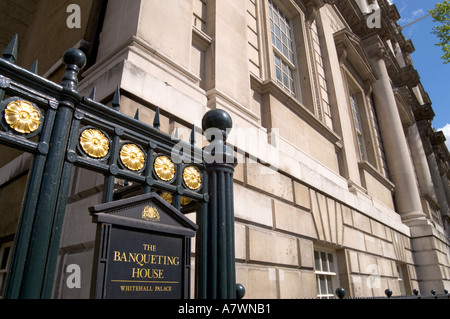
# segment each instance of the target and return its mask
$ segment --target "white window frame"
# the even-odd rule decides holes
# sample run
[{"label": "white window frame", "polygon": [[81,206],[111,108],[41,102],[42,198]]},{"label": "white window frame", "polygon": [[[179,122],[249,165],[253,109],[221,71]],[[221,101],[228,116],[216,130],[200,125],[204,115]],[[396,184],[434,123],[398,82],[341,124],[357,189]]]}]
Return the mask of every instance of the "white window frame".
[{"label": "white window frame", "polygon": [[367,99],[370,110],[371,116],[371,120],[374,124],[374,135],[376,143],[376,158],[377,156],[376,162],[378,162],[379,171],[386,179],[390,180],[389,168],[388,165],[384,145],[381,134],[381,130],[380,130],[378,117],[374,103],[373,95],[371,93]]},{"label": "white window frame", "polygon": [[404,278],[403,274],[402,265],[400,264],[396,264],[396,266],[398,277],[399,286],[400,290],[400,294],[402,295],[406,295],[406,292]]},{"label": "white window frame", "polygon": [[353,93],[349,92],[349,99],[352,115],[357,142],[360,158],[363,161],[367,161],[368,157],[365,143],[366,143],[364,134],[364,130],[360,112],[360,108],[357,96],[358,93]]},{"label": "white window frame", "polygon": [[[337,257],[334,251],[329,250],[321,248],[314,248],[314,256],[316,281],[317,297],[320,299],[329,299],[335,297],[335,291],[339,286],[338,265],[337,261]],[[332,264],[330,264],[330,259],[334,260]]]},{"label": "white window frame", "polygon": [[311,41],[311,50],[313,54],[313,62],[315,66],[315,71],[317,80],[315,85],[317,86],[317,108],[316,115],[320,121],[326,125],[329,129],[333,130],[333,121],[331,112],[331,108],[330,97],[329,92],[330,92],[327,81],[327,71],[325,65],[325,58],[324,58],[321,38],[318,24],[317,23],[317,18],[314,18],[310,25],[309,29]]},{"label": "white window frame", "polygon": [[[268,15],[269,22],[270,42],[273,53],[273,63],[272,67],[274,71],[274,78],[281,87],[293,97],[297,97],[299,88],[298,77],[298,69],[296,65],[297,54],[295,48],[296,44],[295,43],[294,32],[291,20],[276,0],[268,0],[269,16]],[[275,31],[279,29],[279,34]]]}]

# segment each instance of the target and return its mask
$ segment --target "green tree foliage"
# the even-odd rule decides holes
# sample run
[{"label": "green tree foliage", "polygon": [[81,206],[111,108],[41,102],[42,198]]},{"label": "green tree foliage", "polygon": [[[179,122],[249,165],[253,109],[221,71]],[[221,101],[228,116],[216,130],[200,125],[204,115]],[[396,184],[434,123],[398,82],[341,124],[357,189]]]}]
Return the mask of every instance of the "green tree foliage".
[{"label": "green tree foliage", "polygon": [[443,58],[445,64],[450,63],[450,4],[449,0],[443,0],[443,3],[437,3],[434,9],[430,10],[430,12],[436,24],[433,29],[433,33],[438,37],[439,41],[436,45],[440,46],[445,54],[441,57]]}]

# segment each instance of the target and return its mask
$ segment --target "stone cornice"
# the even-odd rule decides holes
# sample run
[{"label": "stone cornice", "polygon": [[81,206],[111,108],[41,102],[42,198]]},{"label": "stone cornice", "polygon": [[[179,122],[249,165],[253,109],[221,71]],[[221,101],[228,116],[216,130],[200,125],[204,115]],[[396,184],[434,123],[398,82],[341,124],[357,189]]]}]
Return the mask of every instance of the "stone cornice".
[{"label": "stone cornice", "polygon": [[441,130],[433,134],[430,139],[438,166],[441,175],[445,174],[450,175],[450,155],[445,143],[446,139],[444,134]]},{"label": "stone cornice", "polygon": [[323,6],[325,5],[326,0],[308,0],[300,1],[296,0],[297,4],[299,2],[303,2],[304,4],[307,8],[311,7],[315,9],[319,9]]},{"label": "stone cornice", "polygon": [[376,77],[375,72],[372,67],[369,57],[363,47],[361,39],[347,30],[344,29],[334,34],[337,52],[342,64],[347,60],[354,66],[362,80],[372,83],[376,81]]},{"label": "stone cornice", "polygon": [[431,143],[430,138],[434,133],[432,126],[430,121],[423,120],[419,120],[416,122],[421,138],[425,153],[427,156],[433,153],[433,147]]},{"label": "stone cornice", "polygon": [[392,60],[392,56],[388,54],[388,50],[389,50],[384,42],[379,36],[379,35],[374,34],[363,39],[363,41],[366,51],[368,54],[370,58],[383,59],[388,64],[394,64],[394,62],[388,60]]},{"label": "stone cornice", "polygon": [[404,67],[397,70],[392,70],[390,73],[391,78],[395,86],[401,86],[406,85],[412,88],[413,87],[417,86],[420,82],[420,77],[416,69],[411,65],[408,65]]},{"label": "stone cornice", "polygon": [[350,27],[352,31],[362,38],[363,37],[369,35],[377,34],[386,39],[397,39],[398,35],[400,32],[400,28],[396,22],[401,17],[395,5],[391,4],[384,0],[379,2],[380,6],[380,28],[371,28],[368,24],[368,20],[373,13],[363,14],[355,0],[342,0],[340,1],[328,1],[328,3],[336,5]]},{"label": "stone cornice", "polygon": [[439,146],[440,144],[444,144],[446,140],[444,133],[441,131],[436,131],[431,137],[431,142],[433,146]]},{"label": "stone cornice", "polygon": [[335,5],[338,9],[341,14],[345,19],[347,23],[350,27],[353,32],[360,36],[367,33],[367,28],[366,21],[364,15],[359,8],[359,7],[354,0],[344,1],[334,1],[328,2]]},{"label": "stone cornice", "polygon": [[401,17],[401,16],[395,4],[391,4],[387,1],[385,0],[381,0],[383,1],[378,1],[379,5],[388,13],[388,17],[392,20],[394,21],[398,21]]},{"label": "stone cornice", "polygon": [[435,116],[435,114],[432,108],[431,103],[427,103],[417,107],[414,111],[414,114],[417,121],[422,121],[420,120],[428,121],[432,121]]},{"label": "stone cornice", "polygon": [[390,77],[393,83],[397,87],[408,86],[410,89],[420,84],[420,77],[416,69],[411,65],[407,65],[401,68],[393,54],[382,39],[377,35],[373,35],[364,39],[364,43],[367,51],[370,57],[378,59],[382,59],[386,62],[386,66]]},{"label": "stone cornice", "polygon": [[403,35],[401,37],[403,41],[398,41],[401,49],[403,53],[412,54],[415,50],[414,44],[413,43],[411,39],[407,40],[405,39]]}]

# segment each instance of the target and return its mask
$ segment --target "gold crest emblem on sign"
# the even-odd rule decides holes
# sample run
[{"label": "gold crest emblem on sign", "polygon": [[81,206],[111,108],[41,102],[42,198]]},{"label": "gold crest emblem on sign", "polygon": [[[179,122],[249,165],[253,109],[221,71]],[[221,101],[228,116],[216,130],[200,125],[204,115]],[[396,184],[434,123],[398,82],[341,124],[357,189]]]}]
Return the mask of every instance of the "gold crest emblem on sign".
[{"label": "gold crest emblem on sign", "polygon": [[143,211],[142,214],[142,219],[155,222],[160,221],[160,216],[156,208],[154,207],[146,206]]}]

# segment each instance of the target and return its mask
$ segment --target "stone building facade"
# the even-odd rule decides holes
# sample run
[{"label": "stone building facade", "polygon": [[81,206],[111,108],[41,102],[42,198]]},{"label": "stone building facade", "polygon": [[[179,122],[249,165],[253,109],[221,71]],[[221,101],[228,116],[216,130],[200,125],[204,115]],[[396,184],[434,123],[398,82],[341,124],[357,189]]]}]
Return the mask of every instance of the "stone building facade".
[{"label": "stone building facade", "polygon": [[[60,1],[8,0],[1,3],[0,39],[3,48],[13,33],[20,31],[21,44],[18,64],[26,68],[39,58],[39,74],[58,83],[64,71],[61,57],[66,48],[77,47],[87,52],[88,64],[81,74],[80,91],[87,96],[95,86],[97,100],[109,104],[117,86],[121,90],[121,112],[134,116],[139,109],[140,121],[151,123],[157,107],[161,110],[161,130],[189,141],[191,126],[201,127],[202,115],[209,109],[224,109],[232,116],[233,125],[228,141],[234,148],[238,162],[234,175],[236,278],[246,289],[246,298],[332,298],[337,287],[344,287],[349,297],[383,296],[386,288],[392,289],[394,295],[411,294],[414,288],[426,293],[433,289],[440,293],[450,289],[450,220],[449,155],[442,132],[436,132],[432,125],[434,115],[429,98],[410,57],[415,45],[400,32],[398,9],[386,0],[353,0],[337,1],[315,0],[86,0]],[[95,230],[87,208],[101,202],[104,177],[76,167],[73,174],[62,236],[54,292],[54,298],[89,298]],[[0,252],[5,256],[13,243],[23,193],[31,160],[24,154],[3,151],[0,160]],[[68,289],[65,270],[68,264],[78,264],[82,271],[81,289]],[[199,132],[195,143],[201,147],[205,141]],[[66,9],[76,2],[79,13]],[[6,266],[0,273],[3,283],[7,275]],[[195,222],[195,211],[187,215]],[[71,25],[78,17],[80,27]],[[117,189],[123,186],[123,181],[117,181]]]}]

